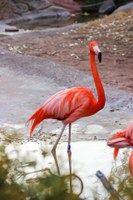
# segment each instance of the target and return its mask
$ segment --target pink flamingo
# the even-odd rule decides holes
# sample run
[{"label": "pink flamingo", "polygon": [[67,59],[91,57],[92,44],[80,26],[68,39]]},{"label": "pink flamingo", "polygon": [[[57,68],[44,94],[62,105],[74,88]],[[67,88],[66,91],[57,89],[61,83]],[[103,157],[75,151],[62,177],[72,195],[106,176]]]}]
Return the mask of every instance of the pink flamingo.
[{"label": "pink flamingo", "polygon": [[[125,130],[121,131],[122,132],[117,132],[116,134],[111,137],[107,143],[108,146],[113,147],[114,147],[114,151],[113,155],[115,160],[116,160],[118,153],[120,149],[120,148],[124,148],[126,147],[131,148],[129,147],[133,148],[133,121],[131,121]],[[132,151],[130,156],[129,159],[129,167],[130,173],[133,177],[133,151]]]},{"label": "pink flamingo", "polygon": [[66,125],[69,125],[68,144],[68,148],[69,168],[70,168],[71,146],[71,124],[80,118],[90,116],[94,114],[103,108],[105,104],[105,95],[101,80],[100,79],[96,65],[95,59],[95,55],[99,56],[98,57],[99,62],[101,62],[102,58],[102,54],[99,48],[97,43],[95,41],[91,42],[89,46],[90,56],[90,64],[93,77],[97,92],[98,98],[99,99],[96,99],[91,90],[86,87],[80,86],[61,91],[52,96],[27,120],[27,124],[29,121],[33,121],[30,131],[30,138],[35,128],[42,120],[50,118],[55,119],[62,121],[63,125],[63,127],[57,140],[55,144],[52,149],[52,153],[57,167],[58,174],[60,174],[56,158],[56,148],[59,141],[65,129]]}]

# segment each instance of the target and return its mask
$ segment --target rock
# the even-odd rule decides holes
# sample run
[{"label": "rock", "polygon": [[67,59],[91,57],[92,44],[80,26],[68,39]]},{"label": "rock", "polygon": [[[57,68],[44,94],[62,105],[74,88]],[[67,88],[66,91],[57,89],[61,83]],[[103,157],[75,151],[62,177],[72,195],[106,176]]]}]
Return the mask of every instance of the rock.
[{"label": "rock", "polygon": [[47,11],[50,15],[50,12],[52,17],[52,13],[54,13],[59,17],[60,16],[67,17],[72,15],[65,9],[61,7],[56,6],[52,6],[48,8]]},{"label": "rock", "polygon": [[0,0],[0,21],[2,19],[6,19],[15,17],[17,15],[15,13],[16,7],[13,3],[7,0]]},{"label": "rock", "polygon": [[132,27],[127,30],[129,31],[133,31],[133,27]]},{"label": "rock", "polygon": [[6,28],[5,27],[5,32],[18,32],[19,30],[19,29],[13,26],[11,26]]},{"label": "rock", "polygon": [[88,125],[85,130],[84,133],[90,136],[91,139],[105,139],[108,135],[108,131],[103,127],[99,125],[93,124],[95,125]]},{"label": "rock", "polygon": [[28,5],[27,5],[23,3],[17,3],[16,6],[16,13],[20,15],[23,13],[29,12],[28,11]]},{"label": "rock", "polygon": [[112,13],[123,12],[128,12],[129,10],[133,10],[133,3],[128,3],[128,4],[121,6]]},{"label": "rock", "polygon": [[106,0],[106,2],[105,0],[101,6],[100,5],[99,12],[101,14],[111,14],[116,8],[116,6],[113,0]]},{"label": "rock", "polygon": [[29,10],[41,10],[46,9],[50,6],[52,5],[49,1],[45,0],[44,1],[40,0],[40,1],[33,0],[31,1],[26,1],[27,5],[28,3]]},{"label": "rock", "polygon": [[27,22],[34,21],[32,20],[47,19],[45,20],[52,19],[53,17],[54,21],[57,17],[58,19],[60,18],[62,19],[71,17],[71,14],[67,11],[64,9],[60,7],[54,6],[53,6],[49,7],[49,8],[45,10],[45,12],[42,11],[38,12],[31,12],[31,15],[30,13],[27,15],[23,15],[16,18],[6,20],[2,21],[0,21],[9,25],[14,23]]},{"label": "rock", "polygon": [[79,3],[73,0],[49,0],[50,2],[54,4],[62,7],[66,9],[71,12],[81,12],[81,9]]},{"label": "rock", "polygon": [[12,0],[12,4],[10,1],[11,0],[0,0],[0,19],[7,20],[4,22],[8,24],[12,23],[25,20],[25,21],[42,18],[60,17],[66,17],[71,16],[70,12],[64,8],[62,7],[57,6],[53,6],[48,0],[37,0],[39,1],[33,0],[28,0],[30,1],[24,0],[19,0],[19,4],[17,0]]}]

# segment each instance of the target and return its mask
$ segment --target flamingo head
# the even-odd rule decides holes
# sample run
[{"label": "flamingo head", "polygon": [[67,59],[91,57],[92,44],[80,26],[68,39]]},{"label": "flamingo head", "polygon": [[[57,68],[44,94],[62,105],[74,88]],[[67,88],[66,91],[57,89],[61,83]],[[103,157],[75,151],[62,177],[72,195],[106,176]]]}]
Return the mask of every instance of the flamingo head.
[{"label": "flamingo head", "polygon": [[123,132],[118,132],[115,134],[108,140],[107,145],[114,148],[114,151],[113,156],[115,160],[116,160],[118,153],[121,147],[122,148],[131,146],[130,142],[129,141],[125,136],[125,131],[121,131]]},{"label": "flamingo head", "polygon": [[[124,137],[126,136],[126,132],[124,131],[120,132],[118,132],[112,136],[113,137],[109,139],[107,143],[107,145],[114,148],[114,152],[113,154],[115,161],[116,159],[116,158],[120,149],[120,148],[124,148],[126,147],[128,148],[133,147],[133,145],[132,141],[129,140],[131,139]],[[132,157],[132,163],[133,161],[133,155]]]},{"label": "flamingo head", "polygon": [[112,138],[109,139],[107,143],[108,146],[116,148],[123,148],[132,146],[132,144],[130,140],[128,139],[130,138],[126,138],[125,135],[125,131],[121,131],[123,132],[117,132],[114,136],[113,134]]},{"label": "flamingo head", "polygon": [[102,59],[102,55],[101,51],[98,46],[97,42],[93,41],[92,41],[89,46],[90,52],[92,52],[99,57],[98,58],[98,59],[101,64]]},{"label": "flamingo head", "polygon": [[[114,151],[113,155],[115,160],[116,160],[116,158],[121,147],[122,148],[126,147],[129,148],[133,148],[133,142],[132,137],[128,137],[131,135],[132,135],[133,132],[131,132],[129,131],[133,129],[130,129],[130,127],[128,128],[124,131],[118,132],[115,134],[108,140],[107,145],[111,147],[114,147]],[[129,168],[131,176],[133,177],[133,152],[132,150],[129,158]],[[129,135],[126,133],[129,132]]]}]

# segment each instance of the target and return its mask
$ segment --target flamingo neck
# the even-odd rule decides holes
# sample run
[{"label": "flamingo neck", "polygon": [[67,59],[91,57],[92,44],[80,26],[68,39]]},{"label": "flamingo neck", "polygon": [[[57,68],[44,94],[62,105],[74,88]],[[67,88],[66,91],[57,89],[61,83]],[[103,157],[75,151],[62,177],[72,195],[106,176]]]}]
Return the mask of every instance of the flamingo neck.
[{"label": "flamingo neck", "polygon": [[98,110],[99,110],[103,108],[105,104],[105,99],[106,101],[105,97],[105,93],[104,90],[99,74],[96,66],[95,55],[93,52],[90,52],[90,64],[92,73],[94,80],[94,81],[96,88],[98,97],[97,106],[96,105],[97,109]]}]

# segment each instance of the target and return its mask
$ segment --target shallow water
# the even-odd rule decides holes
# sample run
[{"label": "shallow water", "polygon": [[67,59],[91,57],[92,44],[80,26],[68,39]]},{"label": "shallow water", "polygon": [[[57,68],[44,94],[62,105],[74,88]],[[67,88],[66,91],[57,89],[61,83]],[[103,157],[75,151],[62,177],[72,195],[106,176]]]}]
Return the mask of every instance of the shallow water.
[{"label": "shallow water", "polygon": [[[113,164],[113,158],[112,154],[113,150],[106,145],[106,141],[89,141],[85,142],[76,142],[72,143],[72,169],[73,173],[77,174],[82,180],[84,185],[84,188],[83,192],[81,196],[90,200],[93,200],[93,192],[96,191],[100,194],[99,200],[105,198],[108,194],[101,183],[96,176],[97,169],[98,170],[102,171],[107,177],[109,175]],[[52,147],[53,146],[44,142],[40,141],[33,142],[29,141],[30,142],[25,142],[22,144],[14,144],[16,145],[11,144],[7,146],[6,151],[11,159],[14,158],[18,155],[18,157],[20,161],[24,160],[26,162],[32,161],[36,161],[37,163],[36,168],[27,168],[26,171],[29,172],[31,171],[43,169],[47,167],[51,169],[53,171],[54,167],[55,168],[54,173],[56,170],[54,160],[50,151]],[[69,174],[68,161],[67,153],[66,148],[67,150],[67,143],[62,143],[58,145],[57,150],[57,156],[59,163],[61,174]],[[44,157],[41,153],[41,149],[46,149],[49,153],[48,157]],[[77,184],[75,187],[75,192],[79,192],[80,188]],[[121,157],[121,153],[116,163],[118,164]],[[33,178],[33,175],[30,175],[26,178]],[[17,150],[17,155],[16,152],[16,151],[13,150]]]}]

